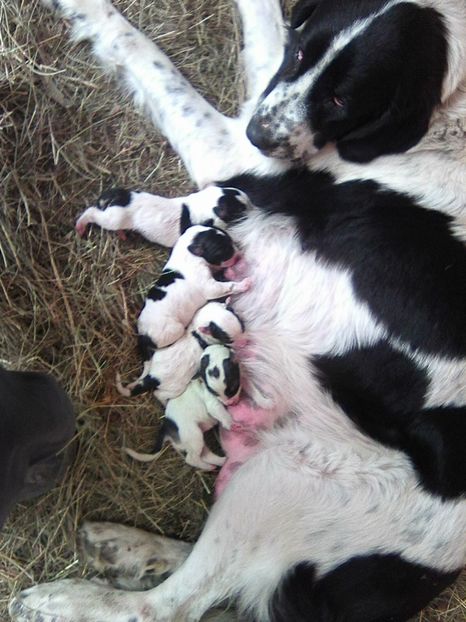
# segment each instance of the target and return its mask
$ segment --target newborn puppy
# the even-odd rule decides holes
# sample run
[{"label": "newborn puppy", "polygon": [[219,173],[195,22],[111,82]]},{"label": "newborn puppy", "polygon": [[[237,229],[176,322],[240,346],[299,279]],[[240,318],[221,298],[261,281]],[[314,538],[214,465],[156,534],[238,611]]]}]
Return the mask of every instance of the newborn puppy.
[{"label": "newborn puppy", "polygon": [[198,225],[189,228],[179,239],[160,277],[150,290],[138,320],[137,326],[141,353],[143,361],[148,361],[155,349],[166,347],[182,337],[188,324],[192,321],[195,312],[208,301],[247,291],[250,286],[250,279],[244,279],[239,282],[219,282],[212,277],[212,267],[220,269],[233,265],[238,258],[238,254],[229,235],[220,229]]},{"label": "newborn puppy", "polygon": [[204,432],[210,429],[220,422],[225,429],[229,430],[231,426],[231,417],[225,406],[232,403],[232,399],[238,399],[240,391],[240,371],[238,363],[234,362],[231,349],[222,345],[211,345],[206,348],[201,360],[201,376],[193,380],[182,395],[168,402],[163,422],[152,454],[139,453],[125,447],[125,451],[133,458],[144,462],[154,460],[161,450],[165,442],[169,441],[177,450],[186,453],[186,462],[192,466],[205,470],[211,470],[224,464],[225,459],[213,453],[204,442]]},{"label": "newborn puppy", "polygon": [[174,246],[180,235],[184,233],[188,227],[197,224],[212,225],[223,229],[231,222],[241,219],[251,206],[247,195],[237,189],[209,186],[203,190],[184,197],[174,198],[166,198],[144,192],[131,191],[120,188],[111,189],[103,193],[97,201],[98,207],[88,207],[76,221],[76,230],[80,236],[83,236],[88,225],[94,223],[108,230],[134,230],[150,241],[169,247]]},{"label": "newborn puppy", "polygon": [[240,368],[234,357],[234,353],[232,349],[220,344],[218,345],[212,345],[205,349],[202,355],[200,365],[200,374],[208,390],[225,405],[230,406],[239,402],[241,389],[240,378]]},{"label": "newborn puppy", "polygon": [[117,376],[117,389],[123,396],[134,396],[152,390],[159,401],[163,403],[180,395],[198,370],[202,353],[208,345],[222,341],[226,343],[231,343],[243,334],[244,328],[242,321],[227,304],[217,302],[210,302],[200,309],[195,315],[186,333],[177,342],[166,348],[156,350],[152,356],[145,364],[143,373],[139,379],[125,387],[121,383],[119,376]]}]

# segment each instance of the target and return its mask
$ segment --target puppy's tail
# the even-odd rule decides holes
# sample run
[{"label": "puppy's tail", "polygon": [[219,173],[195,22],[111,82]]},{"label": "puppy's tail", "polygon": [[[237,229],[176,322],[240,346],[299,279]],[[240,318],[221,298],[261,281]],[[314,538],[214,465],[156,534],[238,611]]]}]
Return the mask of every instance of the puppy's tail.
[{"label": "puppy's tail", "polygon": [[123,451],[133,459],[140,462],[150,462],[155,460],[160,454],[164,445],[168,440],[176,447],[179,440],[178,426],[172,421],[170,419],[164,418],[161,426],[153,449],[153,453],[141,453],[127,447],[123,447]]},{"label": "puppy's tail", "polygon": [[161,382],[156,378],[148,374],[137,380],[125,386],[121,381],[121,377],[118,372],[116,375],[116,387],[118,392],[125,397],[130,397],[157,390]]}]

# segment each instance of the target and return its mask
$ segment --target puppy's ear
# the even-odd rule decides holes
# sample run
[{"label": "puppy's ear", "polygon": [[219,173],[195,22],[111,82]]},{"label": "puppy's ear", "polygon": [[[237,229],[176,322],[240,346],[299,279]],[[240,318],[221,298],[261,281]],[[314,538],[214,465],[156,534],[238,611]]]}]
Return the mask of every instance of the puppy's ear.
[{"label": "puppy's ear", "polygon": [[188,251],[190,251],[193,255],[202,257],[204,253],[204,249],[202,244],[198,243],[193,243],[188,246]]},{"label": "puppy's ear", "polygon": [[201,377],[204,381],[205,383],[206,377],[206,370],[210,363],[210,355],[208,354],[204,354],[201,358],[200,364],[199,373]]},{"label": "puppy's ear", "polygon": [[347,134],[337,142],[337,148],[341,158],[360,163],[366,163],[379,156],[405,152],[419,142],[427,131],[434,108],[440,103],[443,83],[447,67],[447,48],[445,27],[439,14],[434,10],[419,7],[413,4],[402,4],[392,8],[371,27],[366,34],[369,49],[376,49],[377,43],[383,49],[384,57],[378,72],[380,76],[397,74],[396,90],[387,107],[376,119],[372,119]]},{"label": "puppy's ear", "polygon": [[291,28],[295,29],[300,27],[311,15],[321,0],[299,0],[294,6],[291,12],[290,23]]},{"label": "puppy's ear", "polygon": [[211,335],[212,333],[212,332],[209,326],[202,326],[198,329],[201,334],[207,335]]}]

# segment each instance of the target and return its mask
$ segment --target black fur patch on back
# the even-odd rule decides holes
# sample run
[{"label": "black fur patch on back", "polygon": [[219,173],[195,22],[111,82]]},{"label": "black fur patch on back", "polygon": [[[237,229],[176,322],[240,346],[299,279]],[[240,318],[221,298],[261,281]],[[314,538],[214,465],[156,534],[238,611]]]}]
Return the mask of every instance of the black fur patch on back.
[{"label": "black fur patch on back", "polygon": [[162,300],[167,294],[166,292],[156,285],[152,286],[148,293],[146,297],[151,300],[156,301]]},{"label": "black fur patch on back", "polygon": [[364,556],[353,557],[317,580],[315,569],[312,565],[303,563],[299,564],[289,571],[275,592],[271,604],[271,622],[405,622],[421,610],[457,578],[459,571],[443,572],[407,561],[397,554],[376,554]]},{"label": "black fur patch on back", "polygon": [[123,188],[113,188],[103,192],[98,199],[97,202],[99,208],[104,209],[110,206],[117,206],[126,207],[131,201],[131,191]]},{"label": "black fur patch on back", "polygon": [[297,169],[278,176],[259,177],[252,175],[242,175],[224,182],[240,188],[248,194],[253,204],[270,213],[281,213],[294,217],[304,250],[315,251],[320,262],[350,271],[356,298],[367,304],[376,319],[383,322],[393,336],[424,352],[452,357],[466,357],[466,246],[450,232],[451,218],[439,212],[422,208],[411,197],[383,189],[377,183],[370,181],[357,181],[335,184],[330,174]]},{"label": "black fur patch on back", "polygon": [[143,362],[150,360],[157,348],[157,346],[149,336],[145,335],[138,335],[137,343],[138,345],[138,351],[141,358]]},{"label": "black fur patch on back", "polygon": [[428,380],[424,371],[418,368],[408,357],[392,348],[383,341],[373,346],[353,350],[344,355],[329,357],[314,357],[313,363],[319,374],[323,385],[331,394],[333,398],[360,429],[373,438],[387,445],[404,451],[410,459],[423,486],[433,494],[453,498],[466,493],[466,460],[464,456],[464,440],[466,436],[466,407],[446,407],[424,409],[423,405],[428,386]]},{"label": "black fur patch on back", "polygon": [[156,286],[165,288],[173,284],[176,280],[186,278],[179,271],[167,269],[168,270],[164,270],[157,280],[156,282]]},{"label": "black fur patch on back", "polygon": [[180,220],[180,234],[182,235],[188,228],[192,226],[192,223],[189,208],[186,203],[182,203],[182,208]]}]

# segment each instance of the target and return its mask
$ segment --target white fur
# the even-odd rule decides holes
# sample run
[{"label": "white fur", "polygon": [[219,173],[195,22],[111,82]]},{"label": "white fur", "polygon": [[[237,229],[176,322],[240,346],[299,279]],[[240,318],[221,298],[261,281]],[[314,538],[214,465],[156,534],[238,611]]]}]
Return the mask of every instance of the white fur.
[{"label": "white fur", "polygon": [[[198,621],[206,610],[225,599],[234,598],[260,622],[269,621],[269,596],[289,568],[305,559],[315,565],[318,577],[355,555],[373,553],[398,553],[408,560],[447,572],[466,564],[466,500],[444,500],[423,490],[406,455],[383,446],[360,433],[311,374],[311,355],[346,352],[351,346],[374,343],[388,334],[354,295],[349,274],[319,262],[314,253],[303,253],[287,217],[266,217],[253,211],[247,223],[236,226],[231,234],[241,243],[256,286],[234,304],[246,322],[251,347],[241,360],[247,381],[256,386],[258,395],[270,396],[282,417],[280,426],[262,434],[260,451],[239,468],[212,511],[205,527],[189,558],[172,576],[154,590],[138,594],[115,592],[83,582],[58,582],[33,588],[11,604],[16,622],[31,621],[30,611],[67,616],[67,622],[80,620],[83,600],[90,603],[85,622],[126,622],[134,615],[138,622]],[[106,0],[59,0],[68,12],[84,8],[89,18],[74,26],[78,34],[93,39],[95,51],[107,65],[122,65],[138,99],[148,101],[153,117],[179,152],[194,179],[199,185],[249,169],[274,173],[290,165],[265,158],[246,143],[242,132],[248,120],[246,114],[236,123],[215,113],[201,131],[195,126],[209,106],[183,81],[178,94],[167,92],[168,60],[139,35],[133,53],[121,47],[112,52],[112,44],[128,27],[122,18],[105,19]],[[313,169],[326,168],[342,179],[373,178],[398,191],[417,195],[426,207],[454,215],[464,223],[466,191],[460,175],[465,156],[463,135],[449,147],[450,128],[465,126],[465,10],[463,0],[416,0],[418,4],[435,7],[446,17],[450,35],[449,75],[445,84],[445,97],[427,136],[410,153],[382,158],[364,167],[341,162],[331,147],[316,155],[309,164]],[[426,403],[431,404],[464,403],[460,362],[426,358],[430,381]],[[264,31],[283,32],[275,17],[280,12],[276,0],[256,0],[257,11],[248,10],[248,0],[238,2],[249,31],[256,29],[264,58],[277,41],[267,43]],[[183,117],[182,108],[188,101],[194,113]],[[163,68],[154,72],[153,57],[159,58]],[[171,112],[168,119],[159,114],[165,105]],[[441,389],[446,378],[452,393]],[[419,361],[426,353],[413,353]],[[251,101],[242,110],[251,111]]]},{"label": "white fur", "polygon": [[179,272],[184,276],[170,285],[161,289],[166,292],[166,296],[160,300],[153,300],[147,297],[137,322],[138,334],[149,337],[158,348],[163,348],[173,343],[183,335],[195,312],[210,300],[246,291],[250,285],[250,280],[246,279],[240,282],[220,282],[215,280],[212,274],[211,268],[203,257],[194,255],[189,249],[190,245],[194,243],[198,235],[208,231],[220,233],[211,227],[197,225],[190,228],[181,236],[176,244],[163,271],[170,272]]},{"label": "white fur", "polygon": [[227,334],[233,341],[242,335],[242,327],[237,317],[227,309],[225,304],[217,302],[209,302],[196,313],[188,329],[180,339],[170,346],[156,350],[151,359],[144,367],[143,373],[137,380],[125,386],[121,385],[120,377],[117,375],[117,388],[120,393],[127,397],[131,395],[131,390],[143,381],[146,376],[157,379],[160,383],[153,395],[163,404],[183,393],[191,380],[198,370],[203,349],[199,339],[192,334],[197,331],[208,344],[217,342],[209,333],[209,326],[212,321]]}]

